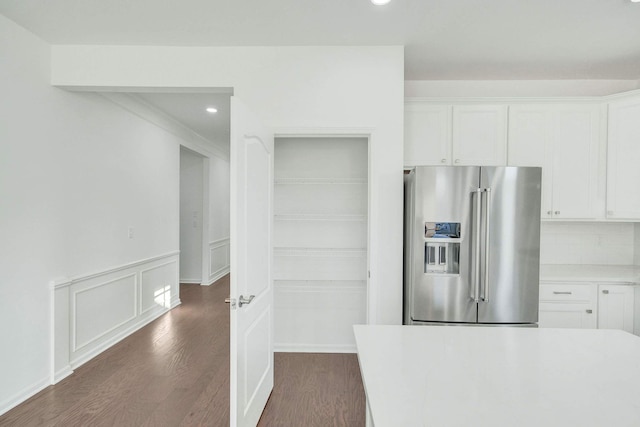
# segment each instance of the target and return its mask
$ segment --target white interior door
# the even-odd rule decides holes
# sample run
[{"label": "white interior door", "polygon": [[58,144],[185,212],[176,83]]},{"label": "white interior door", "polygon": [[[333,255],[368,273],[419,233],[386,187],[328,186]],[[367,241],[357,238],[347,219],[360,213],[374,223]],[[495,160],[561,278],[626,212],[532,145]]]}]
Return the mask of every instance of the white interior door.
[{"label": "white interior door", "polygon": [[231,243],[230,324],[230,416],[231,426],[256,426],[273,387],[273,302],[272,257],[273,157],[274,137],[247,108],[235,98],[231,96],[231,144],[230,148],[231,186],[230,202],[231,216],[230,239]]}]

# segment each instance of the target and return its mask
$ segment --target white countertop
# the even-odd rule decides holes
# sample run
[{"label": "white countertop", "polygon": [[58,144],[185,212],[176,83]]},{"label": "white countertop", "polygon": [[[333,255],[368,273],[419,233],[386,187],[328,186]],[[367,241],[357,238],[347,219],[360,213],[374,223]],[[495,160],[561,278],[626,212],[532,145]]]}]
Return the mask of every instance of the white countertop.
[{"label": "white countertop", "polygon": [[640,267],[635,266],[597,265],[540,265],[540,281],[578,281],[595,282],[618,283],[633,283],[640,284]]},{"label": "white countertop", "polygon": [[585,330],[488,327],[398,326],[355,325],[354,329],[360,366],[368,402],[375,427],[454,426],[496,427],[503,426],[540,427],[563,426],[640,426],[640,338],[622,331],[608,330]]}]

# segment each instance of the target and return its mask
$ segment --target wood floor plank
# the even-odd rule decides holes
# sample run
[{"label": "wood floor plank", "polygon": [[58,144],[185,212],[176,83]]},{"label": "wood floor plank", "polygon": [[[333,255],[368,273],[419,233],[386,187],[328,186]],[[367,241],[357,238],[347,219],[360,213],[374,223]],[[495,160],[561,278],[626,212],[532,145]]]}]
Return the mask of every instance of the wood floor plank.
[{"label": "wood floor plank", "polygon": [[[180,285],[182,304],[75,370],[74,374],[54,386],[49,387],[0,417],[0,426],[62,426],[66,427],[85,426],[229,426],[229,309],[223,300],[229,293],[229,275],[210,286]],[[355,427],[364,426],[365,400],[356,354],[275,353],[275,386],[258,426],[344,426]]]}]

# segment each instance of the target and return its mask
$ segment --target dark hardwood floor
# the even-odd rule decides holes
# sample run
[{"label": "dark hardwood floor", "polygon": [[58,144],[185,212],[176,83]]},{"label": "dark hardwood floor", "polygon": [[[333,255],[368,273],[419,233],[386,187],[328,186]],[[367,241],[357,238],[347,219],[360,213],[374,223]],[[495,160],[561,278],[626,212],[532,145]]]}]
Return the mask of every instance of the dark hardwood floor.
[{"label": "dark hardwood floor", "polygon": [[[72,375],[54,386],[49,387],[0,417],[1,426],[229,426],[229,310],[223,299],[229,294],[229,275],[210,286],[181,285],[181,305],[78,368]],[[275,386],[258,426],[364,426],[365,400],[356,354],[275,353]]]}]

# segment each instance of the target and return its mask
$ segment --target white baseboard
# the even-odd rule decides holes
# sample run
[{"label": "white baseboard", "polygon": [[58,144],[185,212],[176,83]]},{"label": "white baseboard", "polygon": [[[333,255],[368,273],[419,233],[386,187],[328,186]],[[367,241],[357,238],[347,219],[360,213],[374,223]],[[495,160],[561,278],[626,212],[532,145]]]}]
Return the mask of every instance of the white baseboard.
[{"label": "white baseboard", "polygon": [[207,284],[202,283],[204,284],[202,285],[208,286],[212,284],[226,275],[230,273],[230,267],[227,267],[220,270],[219,270],[210,276]]},{"label": "white baseboard", "polygon": [[174,296],[176,297],[172,298],[169,309],[171,310],[172,309],[180,305],[181,305],[181,300],[178,298],[180,297]]},{"label": "white baseboard", "polygon": [[197,279],[181,279],[178,281],[182,284],[201,284],[202,282],[201,280]]},{"label": "white baseboard", "polygon": [[64,379],[70,375],[74,372],[70,365],[68,365],[55,372],[53,377],[51,381],[51,384],[56,384]]},{"label": "white baseboard", "polygon": [[1,402],[0,403],[0,416],[27,400],[50,385],[50,378],[48,377],[31,386],[24,389],[17,393],[12,397]]},{"label": "white baseboard", "polygon": [[309,344],[274,344],[274,352],[311,353],[357,353],[356,345],[331,345]]}]

